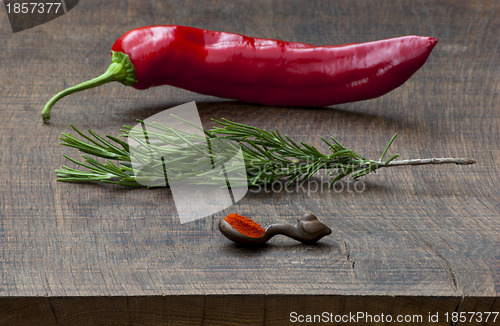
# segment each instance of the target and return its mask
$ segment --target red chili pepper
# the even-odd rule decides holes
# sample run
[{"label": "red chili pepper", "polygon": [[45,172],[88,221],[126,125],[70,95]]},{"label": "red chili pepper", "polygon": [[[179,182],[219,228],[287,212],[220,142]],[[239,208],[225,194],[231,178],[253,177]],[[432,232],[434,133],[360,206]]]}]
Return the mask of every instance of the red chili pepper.
[{"label": "red chili pepper", "polygon": [[68,94],[114,81],[140,89],[161,85],[171,85],[203,94],[268,105],[291,106],[325,106],[374,98],[382,95],[400,86],[414,74],[425,62],[437,42],[433,37],[407,36],[365,43],[336,46],[321,46],[250,37],[231,33],[210,31],[196,28],[172,25],[144,27],[132,30],[120,37],[112,47],[112,63],[105,74],[92,80],[62,91],[53,97],[46,105],[42,114],[44,121],[50,119],[50,111],[55,102]]}]

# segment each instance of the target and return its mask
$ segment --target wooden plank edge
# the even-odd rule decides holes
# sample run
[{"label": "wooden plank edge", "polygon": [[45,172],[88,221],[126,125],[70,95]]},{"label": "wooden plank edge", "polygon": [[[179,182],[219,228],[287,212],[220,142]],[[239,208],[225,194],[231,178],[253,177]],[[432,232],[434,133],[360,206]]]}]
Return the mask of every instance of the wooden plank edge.
[{"label": "wooden plank edge", "polygon": [[[438,297],[416,296],[356,296],[322,295],[186,295],[184,296],[135,296],[129,297],[107,296],[83,297],[22,297],[0,298],[0,325],[14,326],[19,325],[173,325],[215,325],[219,326],[232,325],[273,325],[360,324],[384,324],[389,322],[388,317],[394,323],[397,318],[413,318],[408,324],[419,324],[448,325],[453,324],[451,317],[460,316],[460,312],[469,313],[483,313],[483,322],[473,325],[494,325],[492,314],[486,323],[484,312],[500,312],[500,300],[496,297]],[[495,321],[500,323],[500,315]],[[438,321],[434,322],[437,315]]]}]

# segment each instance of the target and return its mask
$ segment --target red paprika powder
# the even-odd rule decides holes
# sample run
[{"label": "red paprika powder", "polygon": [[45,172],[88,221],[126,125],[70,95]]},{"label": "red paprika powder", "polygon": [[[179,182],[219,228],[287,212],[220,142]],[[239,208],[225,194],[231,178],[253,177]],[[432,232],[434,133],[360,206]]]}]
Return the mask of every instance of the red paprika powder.
[{"label": "red paprika powder", "polygon": [[231,225],[234,229],[247,236],[251,237],[258,238],[264,235],[265,229],[261,227],[261,225],[246,217],[235,213],[231,213],[223,219]]}]

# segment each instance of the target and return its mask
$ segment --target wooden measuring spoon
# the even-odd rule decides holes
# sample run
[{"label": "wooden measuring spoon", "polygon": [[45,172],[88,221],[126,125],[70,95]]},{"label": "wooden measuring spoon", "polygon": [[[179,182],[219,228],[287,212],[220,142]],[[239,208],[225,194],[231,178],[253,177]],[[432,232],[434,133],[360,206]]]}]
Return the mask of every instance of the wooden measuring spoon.
[{"label": "wooden measuring spoon", "polygon": [[332,233],[332,230],[322,222],[313,214],[308,213],[296,221],[298,221],[295,225],[289,224],[272,224],[265,228],[265,233],[260,237],[251,237],[244,234],[233,228],[226,220],[222,219],[219,224],[220,231],[229,239],[239,244],[252,245],[258,245],[263,244],[276,235],[281,234],[289,237],[306,244],[311,244]]}]

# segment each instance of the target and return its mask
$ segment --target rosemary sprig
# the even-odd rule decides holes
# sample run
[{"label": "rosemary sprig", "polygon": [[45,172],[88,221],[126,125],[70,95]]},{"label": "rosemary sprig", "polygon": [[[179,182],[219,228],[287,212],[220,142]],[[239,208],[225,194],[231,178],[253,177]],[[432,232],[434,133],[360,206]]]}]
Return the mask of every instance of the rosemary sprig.
[{"label": "rosemary sprig", "polygon": [[[138,186],[146,184],[151,187],[160,186],[187,178],[194,184],[226,184],[226,177],[214,169],[203,170],[202,167],[224,165],[225,172],[235,172],[231,175],[232,185],[235,180],[252,186],[268,184],[280,180],[286,180],[287,186],[296,181],[310,178],[320,170],[324,170],[332,178],[329,186],[349,175],[356,179],[384,167],[412,165],[453,163],[463,165],[476,163],[476,160],[456,158],[437,158],[394,161],[400,154],[395,154],[386,159],[386,155],[397,134],[391,138],[378,160],[370,160],[345,147],[333,137],[320,139],[329,146],[330,153],[322,153],[315,147],[302,142],[297,142],[276,130],[268,131],[255,127],[223,119],[220,121],[214,120],[219,126],[209,130],[203,130],[203,134],[192,134],[158,123],[141,122],[148,130],[148,139],[145,141],[143,131],[129,126],[124,126],[122,136],[130,138],[133,148],[126,142],[118,138],[110,136],[102,137],[88,129],[89,136],[70,125],[83,140],[67,132],[61,135],[62,145],[79,149],[83,160],[79,161],[64,154],[62,155],[82,169],[77,169],[66,166],[56,170],[58,181],[69,182],[90,182],[97,181],[125,186]],[[231,162],[231,158],[241,148],[244,162]],[[132,163],[141,165],[140,183],[134,173]],[[87,154],[104,159],[103,163]],[[168,179],[165,170],[167,164],[170,172]],[[210,151],[202,145],[208,142]],[[240,173],[243,164],[246,174]],[[152,158],[161,156],[161,160]]]}]

